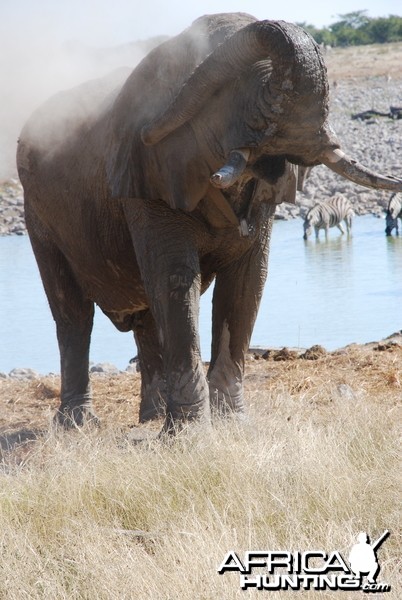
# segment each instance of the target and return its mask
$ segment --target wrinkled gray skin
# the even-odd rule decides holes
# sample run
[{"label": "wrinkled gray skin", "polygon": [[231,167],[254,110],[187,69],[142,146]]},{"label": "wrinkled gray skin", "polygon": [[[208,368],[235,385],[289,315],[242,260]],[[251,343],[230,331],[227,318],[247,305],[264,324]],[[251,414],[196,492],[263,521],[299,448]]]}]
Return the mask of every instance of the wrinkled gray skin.
[{"label": "wrinkled gray skin", "polygon": [[[171,431],[185,421],[209,419],[210,413],[242,412],[244,362],[267,273],[268,250],[275,203],[294,199],[300,164],[299,184],[308,167],[323,163],[342,175],[365,185],[402,191],[402,180],[383,178],[361,168],[338,151],[339,144],[328,123],[328,89],[326,71],[317,45],[301,28],[284,22],[257,21],[254,17],[242,13],[204,16],[181,34],[152,51],[129,76],[123,71],[56,96],[33,115],[20,136],[17,160],[19,173],[24,189],[27,227],[56,325],[61,361],[61,405],[56,418],[61,425],[80,424],[94,417],[88,373],[88,356],[95,302],[121,331],[133,330],[138,348],[142,379],[141,422],[165,413],[164,431]],[[207,378],[201,361],[198,331],[199,298],[214,279],[212,355]]]}]

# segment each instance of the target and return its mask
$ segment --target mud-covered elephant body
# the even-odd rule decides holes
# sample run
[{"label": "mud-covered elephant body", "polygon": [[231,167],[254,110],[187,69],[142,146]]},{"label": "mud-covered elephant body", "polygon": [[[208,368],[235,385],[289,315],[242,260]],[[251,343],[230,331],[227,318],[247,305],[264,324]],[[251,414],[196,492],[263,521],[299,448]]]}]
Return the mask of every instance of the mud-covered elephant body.
[{"label": "mud-covered elephant body", "polygon": [[[80,422],[93,416],[87,363],[95,302],[121,331],[133,330],[138,348],[142,379],[141,421],[166,412],[165,430],[184,420],[208,418],[210,410],[242,412],[244,360],[266,277],[270,233],[276,202],[294,201],[298,175],[319,162],[363,185],[402,190],[401,180],[378,176],[345,157],[327,121],[328,88],[325,68],[316,44],[302,29],[288,23],[259,21],[244,13],[203,16],[183,33],[152,51],[128,77],[124,70],[56,96],[34,114],[21,134],[17,158],[19,174],[24,187],[27,226],[56,326],[60,350],[62,384],[59,422]],[[199,346],[198,327],[199,296],[214,279],[212,351],[208,377],[204,375]]]}]

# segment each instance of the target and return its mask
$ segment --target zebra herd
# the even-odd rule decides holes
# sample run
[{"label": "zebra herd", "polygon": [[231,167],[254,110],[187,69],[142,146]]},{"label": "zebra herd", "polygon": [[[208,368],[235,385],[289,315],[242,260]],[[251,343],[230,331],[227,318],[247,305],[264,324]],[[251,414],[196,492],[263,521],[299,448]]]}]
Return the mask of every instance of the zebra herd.
[{"label": "zebra herd", "polygon": [[[307,213],[304,220],[304,239],[307,240],[309,235],[315,230],[316,239],[318,239],[320,230],[324,228],[326,240],[328,236],[329,227],[337,227],[343,235],[345,232],[341,222],[344,222],[348,235],[351,230],[354,212],[350,203],[345,197],[339,194],[335,196],[327,202],[320,202],[314,205]],[[398,218],[402,220],[402,193],[396,193],[391,196],[386,213],[386,227],[385,232],[387,236],[392,234],[393,229],[396,229],[397,236],[399,232],[398,223]]]}]

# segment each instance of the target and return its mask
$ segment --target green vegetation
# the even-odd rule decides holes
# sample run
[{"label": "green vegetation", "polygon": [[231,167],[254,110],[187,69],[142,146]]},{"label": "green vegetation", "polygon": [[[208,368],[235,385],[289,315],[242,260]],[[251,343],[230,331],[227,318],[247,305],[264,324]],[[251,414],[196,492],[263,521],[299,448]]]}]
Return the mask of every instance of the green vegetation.
[{"label": "green vegetation", "polygon": [[341,19],[327,28],[319,29],[304,22],[298,24],[311,34],[318,43],[333,46],[344,47],[380,43],[386,43],[402,41],[402,17],[395,15],[391,15],[387,17],[373,18],[368,18],[366,9],[337,16]]}]

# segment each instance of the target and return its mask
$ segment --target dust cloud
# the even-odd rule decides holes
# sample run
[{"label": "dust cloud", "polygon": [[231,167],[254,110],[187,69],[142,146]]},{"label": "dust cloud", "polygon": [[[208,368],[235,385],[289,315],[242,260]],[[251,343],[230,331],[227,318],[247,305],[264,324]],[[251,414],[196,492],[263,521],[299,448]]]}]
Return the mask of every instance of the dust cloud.
[{"label": "dust cloud", "polygon": [[33,24],[31,36],[26,31],[8,30],[4,27],[0,27],[0,141],[0,181],[17,176],[15,156],[18,138],[22,128],[34,110],[55,93],[75,86],[90,79],[101,77],[112,71],[121,67],[133,68],[152,48],[166,39],[166,35],[114,46],[97,47],[78,41],[64,42],[45,30],[38,32]]}]

